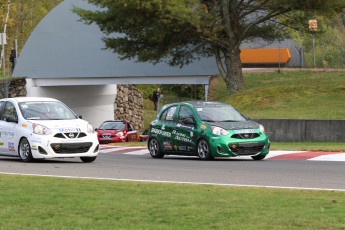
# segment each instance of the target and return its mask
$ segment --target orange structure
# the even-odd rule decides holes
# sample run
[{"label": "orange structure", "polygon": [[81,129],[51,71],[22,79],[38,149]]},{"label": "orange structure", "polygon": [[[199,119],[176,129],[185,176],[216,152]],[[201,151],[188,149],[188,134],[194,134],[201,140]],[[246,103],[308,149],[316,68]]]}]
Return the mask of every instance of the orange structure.
[{"label": "orange structure", "polygon": [[240,54],[241,62],[244,65],[268,65],[272,66],[279,65],[279,63],[282,65],[286,65],[289,61],[291,59],[291,55],[289,49],[287,48],[258,48],[254,49],[242,49]]}]

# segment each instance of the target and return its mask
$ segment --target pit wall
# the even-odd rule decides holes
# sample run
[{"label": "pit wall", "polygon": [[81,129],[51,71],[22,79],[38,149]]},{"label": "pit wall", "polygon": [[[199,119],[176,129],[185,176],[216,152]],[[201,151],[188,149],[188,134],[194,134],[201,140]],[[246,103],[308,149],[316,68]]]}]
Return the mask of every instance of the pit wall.
[{"label": "pit wall", "polygon": [[345,142],[345,120],[319,120],[297,119],[253,119],[257,122],[261,124],[265,127],[266,133],[268,133],[270,141],[277,142]]}]

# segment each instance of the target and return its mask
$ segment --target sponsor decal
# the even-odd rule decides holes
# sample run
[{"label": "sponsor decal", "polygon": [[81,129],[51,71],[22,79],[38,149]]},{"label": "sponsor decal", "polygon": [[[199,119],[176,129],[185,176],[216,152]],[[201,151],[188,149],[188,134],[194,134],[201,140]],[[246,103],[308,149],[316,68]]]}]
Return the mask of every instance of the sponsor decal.
[{"label": "sponsor decal", "polygon": [[177,150],[177,145],[174,145],[174,150]]},{"label": "sponsor decal", "polygon": [[163,124],[161,128],[163,130],[165,130],[165,124]]},{"label": "sponsor decal", "polygon": [[27,124],[22,124],[21,127],[23,128],[27,128]]},{"label": "sponsor decal", "polygon": [[33,145],[30,147],[34,150],[37,150],[38,146],[37,145]]},{"label": "sponsor decal", "polygon": [[201,125],[200,128],[202,129],[206,129],[206,125]]},{"label": "sponsor decal", "polygon": [[194,133],[192,132],[190,132],[190,136],[193,137]]},{"label": "sponsor decal", "polygon": [[168,150],[172,150],[173,147],[172,146],[170,142],[163,142],[163,149]]},{"label": "sponsor decal", "polygon": [[158,121],[158,119],[156,119],[152,121],[151,124],[151,125],[155,125]]},{"label": "sponsor decal", "polygon": [[10,142],[8,142],[8,150],[12,152],[15,152],[14,143]]},{"label": "sponsor decal", "polygon": [[192,130],[194,130],[194,127],[190,126],[188,126],[178,123],[176,126],[176,127],[181,128]]},{"label": "sponsor decal", "polygon": [[35,143],[41,143],[41,140],[39,139],[34,139],[30,142]]},{"label": "sponsor decal", "polygon": [[60,133],[67,133],[74,132],[78,132],[81,130],[79,128],[71,127],[68,127],[64,128],[60,128],[58,129]]},{"label": "sponsor decal", "polygon": [[183,133],[180,133],[175,130],[173,130],[174,139],[177,140],[184,142],[186,142],[193,143],[192,139],[190,137]]},{"label": "sponsor decal", "polygon": [[0,146],[3,146],[4,144],[4,142],[0,142]]},{"label": "sponsor decal", "polygon": [[151,131],[151,133],[153,133],[167,137],[171,137],[171,133],[169,132],[154,128],[152,128]]},{"label": "sponsor decal", "polygon": [[255,133],[255,130],[253,129],[243,129],[239,130],[234,130],[234,133],[238,134],[249,133]]},{"label": "sponsor decal", "polygon": [[4,139],[13,139],[14,137],[14,132],[9,132],[3,131],[2,133],[1,131],[0,137]]},{"label": "sponsor decal", "polygon": [[177,107],[173,107],[171,108],[170,108],[167,114],[166,119],[167,120],[173,120],[173,116],[175,112]]},{"label": "sponsor decal", "polygon": [[187,147],[185,146],[179,146],[178,149],[180,151],[186,151],[187,149]]}]

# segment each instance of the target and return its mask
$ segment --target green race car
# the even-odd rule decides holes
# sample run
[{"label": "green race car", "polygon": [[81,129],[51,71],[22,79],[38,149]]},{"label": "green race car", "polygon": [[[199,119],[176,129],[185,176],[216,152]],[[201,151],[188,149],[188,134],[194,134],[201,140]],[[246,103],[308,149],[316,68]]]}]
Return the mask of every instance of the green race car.
[{"label": "green race car", "polygon": [[230,105],[219,102],[195,101],[169,104],[164,106],[158,114],[155,120],[151,122],[149,133],[148,148],[150,153],[153,158],[161,158],[165,155],[184,155],[197,156],[203,160],[208,160],[217,157],[251,156],[254,160],[263,160],[269,152],[270,144],[268,137],[265,133],[263,126],[247,118]]}]

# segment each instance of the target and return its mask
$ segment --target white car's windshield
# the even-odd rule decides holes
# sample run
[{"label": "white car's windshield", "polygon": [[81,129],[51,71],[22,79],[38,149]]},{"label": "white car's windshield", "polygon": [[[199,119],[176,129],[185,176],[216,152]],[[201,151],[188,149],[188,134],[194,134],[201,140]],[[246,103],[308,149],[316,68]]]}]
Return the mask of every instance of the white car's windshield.
[{"label": "white car's windshield", "polygon": [[211,122],[228,122],[245,121],[246,119],[244,116],[235,109],[233,107],[224,105],[218,105],[216,106],[206,106],[196,107],[196,110],[201,120]]},{"label": "white car's windshield", "polygon": [[18,104],[22,114],[25,119],[30,120],[64,120],[75,119],[77,118],[75,114],[65,105],[62,103],[58,101],[29,101],[27,102],[22,102]]}]

